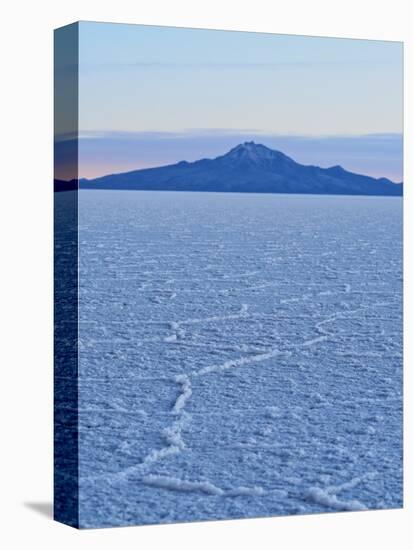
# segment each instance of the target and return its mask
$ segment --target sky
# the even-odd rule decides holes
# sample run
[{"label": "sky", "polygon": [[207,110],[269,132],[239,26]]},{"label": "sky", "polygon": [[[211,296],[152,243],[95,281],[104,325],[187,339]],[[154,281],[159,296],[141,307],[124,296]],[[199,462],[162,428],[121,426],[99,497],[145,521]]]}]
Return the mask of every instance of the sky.
[{"label": "sky", "polygon": [[80,176],[87,177],[220,155],[240,142],[252,140],[281,150],[299,162],[324,166],[340,164],[351,170],[376,176],[386,176],[396,181],[402,180],[402,137],[403,123],[402,78],[403,52],[401,43],[393,42],[307,37],[284,35],[82,22],[79,31],[79,86]]}]

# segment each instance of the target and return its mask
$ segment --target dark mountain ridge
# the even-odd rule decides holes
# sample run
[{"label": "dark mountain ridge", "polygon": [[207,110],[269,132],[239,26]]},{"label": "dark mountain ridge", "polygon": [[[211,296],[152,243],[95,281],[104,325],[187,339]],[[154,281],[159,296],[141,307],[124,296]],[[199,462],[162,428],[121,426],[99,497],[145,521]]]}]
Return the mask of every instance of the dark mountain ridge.
[{"label": "dark mountain ridge", "polygon": [[350,172],[339,166],[324,168],[316,166],[299,164],[283,153],[251,141],[238,145],[225,154],[212,159],[203,159],[192,162],[182,161],[175,164],[108,175],[91,180],[83,179],[79,182],[81,188],[90,189],[156,190],[267,193],[339,194],[358,195],[403,195],[403,185],[395,183],[386,178],[375,178]]}]

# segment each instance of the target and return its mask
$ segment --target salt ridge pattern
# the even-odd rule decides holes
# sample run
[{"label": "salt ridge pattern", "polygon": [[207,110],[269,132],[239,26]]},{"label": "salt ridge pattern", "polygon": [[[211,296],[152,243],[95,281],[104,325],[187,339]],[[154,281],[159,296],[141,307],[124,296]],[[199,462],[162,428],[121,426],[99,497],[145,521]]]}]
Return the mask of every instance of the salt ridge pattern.
[{"label": "salt ridge pattern", "polygon": [[396,198],[251,196],[189,193],[86,191],[80,192],[81,339],[79,388],[81,520],[85,527],[395,507],[402,505],[401,438],[401,200]]}]

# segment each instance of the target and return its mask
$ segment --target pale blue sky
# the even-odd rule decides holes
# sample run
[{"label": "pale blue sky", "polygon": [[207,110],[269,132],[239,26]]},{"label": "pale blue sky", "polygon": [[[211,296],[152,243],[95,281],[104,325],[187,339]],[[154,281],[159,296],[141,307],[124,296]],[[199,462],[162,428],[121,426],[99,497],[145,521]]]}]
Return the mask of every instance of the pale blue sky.
[{"label": "pale blue sky", "polygon": [[[401,134],[402,128],[402,43],[174,28],[82,22],[80,26],[80,134],[101,140],[103,161],[106,140],[117,132],[129,132],[130,142],[128,148],[133,150],[133,140],[150,132],[168,132],[169,138],[183,131],[188,138],[210,131],[208,151],[218,135],[253,136],[358,136],[369,134]],[[108,166],[99,171],[99,158],[89,158],[86,149],[81,161],[84,176],[104,173]],[[153,152],[154,165],[161,164],[171,156],[162,154],[162,144],[153,140]],[[189,156],[185,152],[185,140],[176,142],[176,161]],[[141,159],[136,151],[131,158],[137,167],[149,165],[142,152]],[[393,167],[381,175],[401,176],[401,164],[397,168]],[[113,171],[121,171],[122,165],[113,155]],[[371,163],[366,162],[366,170],[371,172]],[[194,156],[206,156],[201,149]],[[384,150],[379,153],[383,161]]]}]

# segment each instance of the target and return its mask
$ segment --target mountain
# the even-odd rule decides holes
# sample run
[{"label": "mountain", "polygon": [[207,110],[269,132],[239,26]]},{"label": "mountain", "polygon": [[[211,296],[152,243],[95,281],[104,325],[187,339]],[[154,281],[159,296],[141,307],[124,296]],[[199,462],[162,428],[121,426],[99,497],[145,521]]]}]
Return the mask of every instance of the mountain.
[{"label": "mountain", "polygon": [[78,182],[75,178],[69,181],[60,179],[54,179],[54,191],[57,192],[70,190],[74,190],[78,189]]},{"label": "mountain", "polygon": [[80,187],[90,189],[166,190],[171,191],[199,191],[265,193],[345,194],[352,195],[403,195],[403,184],[397,184],[385,178],[375,178],[346,171],[340,165],[329,168],[301,165],[281,152],[251,141],[238,145],[225,154],[212,159],[203,159],[193,162],[181,161],[176,164],[109,175],[90,180],[80,179]]}]

